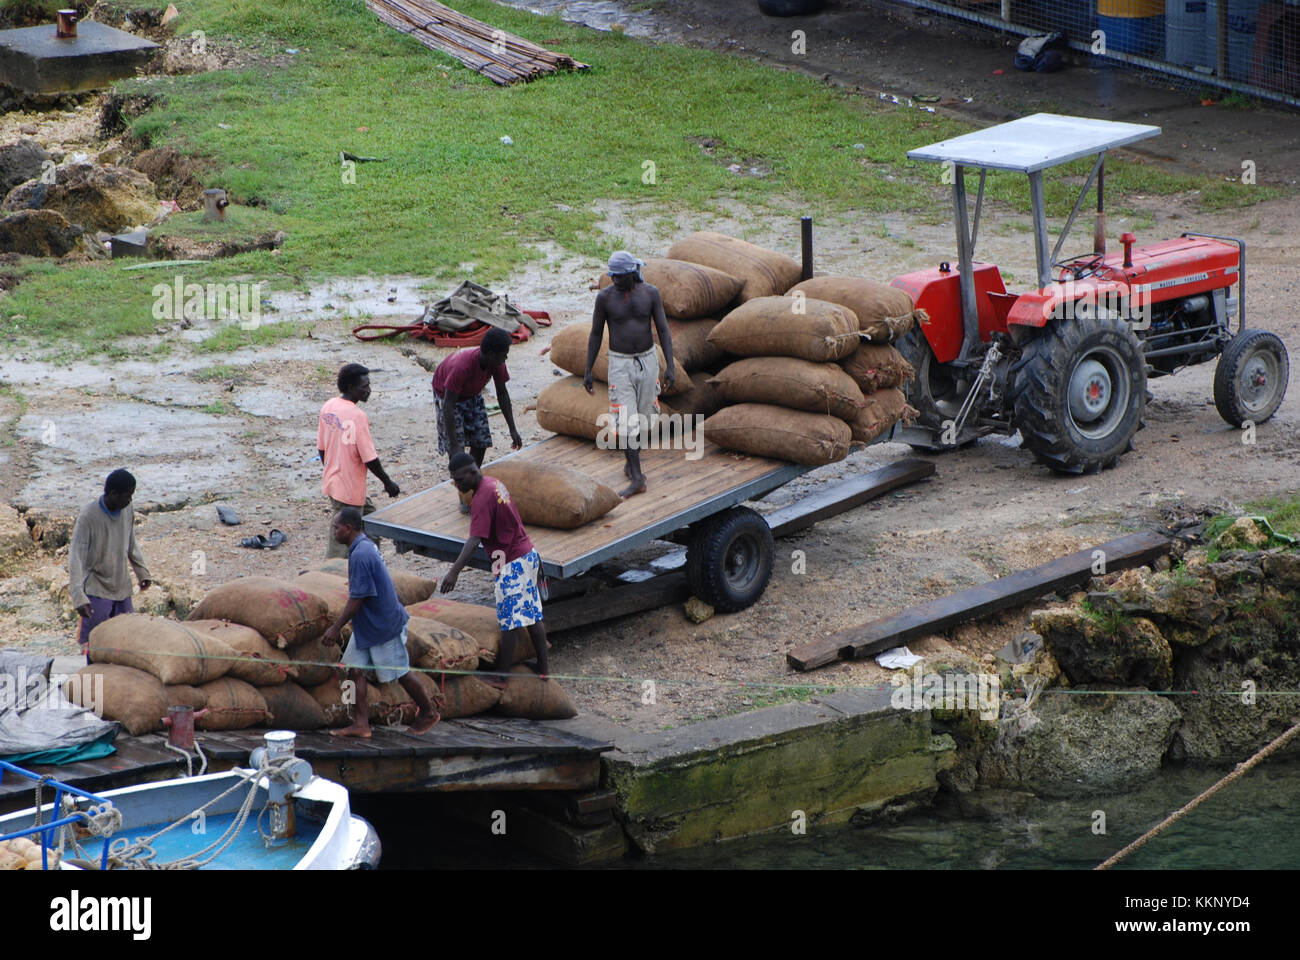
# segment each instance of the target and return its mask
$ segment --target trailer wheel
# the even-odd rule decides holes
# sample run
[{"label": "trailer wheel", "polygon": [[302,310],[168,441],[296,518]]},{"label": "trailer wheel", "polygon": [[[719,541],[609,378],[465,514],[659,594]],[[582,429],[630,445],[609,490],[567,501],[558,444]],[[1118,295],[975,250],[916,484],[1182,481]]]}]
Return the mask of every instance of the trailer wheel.
[{"label": "trailer wheel", "polygon": [[1267,420],[1276,412],[1284,397],[1289,378],[1289,358],[1283,342],[1271,332],[1255,329],[1240,332],[1232,339],[1218,361],[1214,379],[1214,399],[1216,407],[1223,420],[1235,427],[1240,427],[1247,422],[1258,424]]},{"label": "trailer wheel", "polygon": [[1123,319],[1093,316],[1052,323],[1024,347],[1023,360],[1013,386],[1015,419],[1025,447],[1040,461],[1060,473],[1095,472],[1115,464],[1119,456],[1131,449],[1134,435],[1142,427],[1146,396],[1146,364],[1139,342]]},{"label": "trailer wheel", "polygon": [[729,613],[745,609],[758,600],[769,582],[773,567],[774,541],[770,527],[758,513],[746,507],[736,507],[716,515],[701,523],[688,548],[686,569],[687,579],[693,593],[720,612]]},{"label": "trailer wheel", "polygon": [[[894,346],[914,369],[916,375],[901,386],[909,404],[918,410],[919,415],[906,440],[913,449],[930,453],[945,453],[959,449],[978,438],[978,434],[967,427],[954,443],[943,443],[943,437],[954,422],[965,397],[947,365],[938,362],[931,347],[919,325],[914,325]],[[929,434],[929,441],[913,438]]]}]

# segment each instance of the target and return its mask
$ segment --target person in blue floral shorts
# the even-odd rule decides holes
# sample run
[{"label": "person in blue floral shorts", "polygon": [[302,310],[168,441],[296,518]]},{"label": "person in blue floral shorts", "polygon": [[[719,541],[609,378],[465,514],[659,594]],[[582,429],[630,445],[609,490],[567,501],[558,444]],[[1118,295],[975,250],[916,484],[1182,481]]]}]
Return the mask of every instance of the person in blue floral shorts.
[{"label": "person in blue floral shorts", "polygon": [[[470,509],[470,534],[452,567],[440,582],[440,592],[447,593],[454,589],[459,573],[481,544],[490,562],[495,581],[497,616],[501,632],[497,660],[498,672],[509,672],[520,629],[527,629],[536,652],[538,671],[544,678],[548,673],[546,632],[538,583],[542,565],[506,486],[495,478],[483,475],[471,454],[461,452],[452,457],[449,466],[453,482],[462,493],[472,494]],[[496,686],[505,686],[502,677],[491,682]]]}]

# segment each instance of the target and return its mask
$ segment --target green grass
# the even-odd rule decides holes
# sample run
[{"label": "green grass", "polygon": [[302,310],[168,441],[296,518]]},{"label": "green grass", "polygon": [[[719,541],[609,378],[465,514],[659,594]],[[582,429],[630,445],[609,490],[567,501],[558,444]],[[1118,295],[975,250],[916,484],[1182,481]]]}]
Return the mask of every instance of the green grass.
[{"label": "green grass", "polygon": [[1098,609],[1090,600],[1084,599],[1080,605],[1080,609],[1084,616],[1098,626],[1106,636],[1113,637],[1117,636],[1134,621],[1132,617],[1116,608]]},{"label": "green grass", "polygon": [[764,708],[794,701],[806,702],[816,695],[826,695],[834,692],[835,687],[789,686],[773,686],[769,687],[756,687],[742,691],[740,695],[753,701],[753,709]]},{"label": "green grass", "polygon": [[193,380],[201,382],[223,381],[242,378],[246,373],[245,367],[221,363],[203,369],[191,372],[188,376]]},{"label": "green grass", "polygon": [[217,400],[209,403],[202,408],[202,412],[210,415],[223,416],[233,413],[233,409],[223,401]]},{"label": "green grass", "polygon": [[215,334],[200,342],[196,349],[201,353],[227,353],[244,347],[274,344],[285,339],[301,336],[303,331],[309,329],[310,324],[295,324],[290,322],[264,323],[247,330],[238,323],[232,322],[220,327]]},{"label": "green grass", "polygon": [[[504,89],[378,22],[360,0],[323,0],[305,9],[293,0],[191,0],[181,5],[176,34],[203,29],[212,45],[230,38],[284,62],[190,76],[141,78],[119,84],[118,90],[156,93],[162,102],[131,126],[136,137],[205,158],[205,183],[229,190],[233,221],[274,225],[289,233],[280,257],[263,251],[175,270],[199,284],[247,274],[288,287],[322,276],[412,272],[441,284],[467,276],[498,287],[521,265],[540,257],[540,241],[602,261],[620,240],[596,229],[595,200],[643,202],[646,217],[711,210],[730,200],[790,216],[787,252],[797,250],[797,213],[866,215],[903,212],[924,219],[949,203],[939,167],[906,161],[906,150],[969,130],[954,120],[882,103],[797,75],[710,51],[647,44],[476,0],[463,0],[458,9],[591,63],[592,69]],[[125,272],[112,262],[65,268],[34,262],[0,308],[0,324],[23,338],[72,353],[112,353],[117,339],[153,333],[153,285],[172,280],[172,270]],[[1273,195],[1268,189],[1167,173],[1157,166],[1112,159],[1106,169],[1111,195],[1173,195],[1211,210],[1254,203]],[[1064,217],[1088,168],[1082,160],[1048,177],[1050,213]],[[1025,177],[992,173],[986,191],[991,200],[1023,211],[1029,206]],[[355,166],[356,184],[344,184],[339,150],[387,159]],[[772,171],[764,177],[735,176],[722,160],[740,157]],[[183,218],[166,230],[210,229]],[[711,158],[699,147],[701,137],[720,141]],[[655,163],[655,183],[641,179],[646,160]]]},{"label": "green grass", "polygon": [[175,214],[150,231],[152,236],[170,236],[202,241],[224,240],[257,236],[280,229],[282,221],[280,216],[270,211],[255,207],[229,207],[225,222],[205,220],[203,210]]},{"label": "green grass", "polygon": [[1219,514],[1207,521],[1201,538],[1206,545],[1207,558],[1212,562],[1217,561],[1221,552],[1214,541],[1241,516],[1261,515],[1266,518],[1275,533],[1300,539],[1300,496],[1273,496],[1242,504],[1242,514],[1235,515]]}]

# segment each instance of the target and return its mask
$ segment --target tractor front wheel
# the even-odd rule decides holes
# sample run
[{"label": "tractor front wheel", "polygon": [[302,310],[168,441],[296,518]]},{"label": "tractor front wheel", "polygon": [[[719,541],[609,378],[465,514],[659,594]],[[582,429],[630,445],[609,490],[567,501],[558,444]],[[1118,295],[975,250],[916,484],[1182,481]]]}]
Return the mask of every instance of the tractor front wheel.
[{"label": "tractor front wheel", "polygon": [[1289,378],[1289,358],[1283,342],[1271,332],[1256,329],[1240,331],[1230,342],[1217,363],[1213,386],[1215,405],[1223,420],[1237,428],[1248,422],[1256,424],[1266,421],[1276,412],[1284,397]]},{"label": "tractor front wheel", "polygon": [[1022,361],[1013,388],[1015,418],[1024,444],[1038,460],[1060,473],[1095,472],[1113,465],[1121,455],[1131,449],[1133,437],[1142,426],[1146,397],[1146,364],[1139,342],[1123,320],[1105,317],[1084,317],[1052,323],[1025,345]]}]

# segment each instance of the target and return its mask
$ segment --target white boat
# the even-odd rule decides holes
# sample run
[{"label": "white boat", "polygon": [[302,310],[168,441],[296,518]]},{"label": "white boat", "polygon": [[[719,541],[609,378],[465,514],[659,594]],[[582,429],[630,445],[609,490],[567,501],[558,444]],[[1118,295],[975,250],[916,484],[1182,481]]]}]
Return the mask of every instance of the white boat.
[{"label": "white boat", "polygon": [[[29,839],[53,849],[64,843],[60,869],[100,869],[108,858],[113,867],[233,869],[343,870],[377,868],[381,851],[378,835],[367,821],[351,813],[348,791],[341,785],[313,774],[305,760],[293,757],[290,738],[289,753],[269,756],[266,747],[253,752],[253,767],[137,785],[92,795],[52,780],[56,801],[42,806],[43,829],[31,833],[36,821],[35,807],[0,817],[0,839],[25,833]],[[24,771],[6,764],[4,775]]]}]

